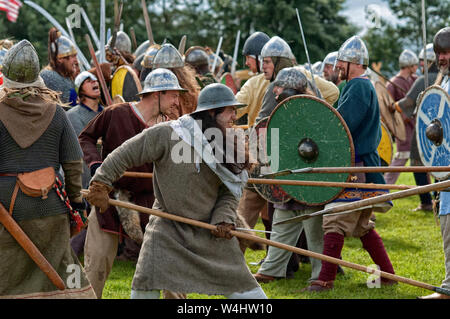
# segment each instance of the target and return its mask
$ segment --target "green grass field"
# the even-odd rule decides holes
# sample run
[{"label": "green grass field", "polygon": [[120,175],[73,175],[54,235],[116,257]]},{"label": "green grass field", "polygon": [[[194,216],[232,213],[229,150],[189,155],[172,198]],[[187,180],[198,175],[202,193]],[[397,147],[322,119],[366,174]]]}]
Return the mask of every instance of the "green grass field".
[{"label": "green grass field", "polygon": [[[419,196],[415,196],[394,201],[394,208],[385,214],[377,214],[376,229],[383,239],[385,245],[397,275],[434,285],[439,286],[445,274],[443,249],[440,228],[436,223],[433,213],[421,211],[415,212],[411,211],[419,204]],[[268,297],[272,299],[413,299],[419,296],[431,293],[431,291],[401,283],[394,286],[369,289],[366,283],[370,275],[366,273],[344,267],[345,275],[338,275],[333,291],[318,293],[300,292],[307,284],[311,269],[310,264],[301,264],[294,279],[284,279],[261,285]],[[102,298],[111,299],[128,299],[130,295],[131,283],[135,268],[135,263],[115,261],[113,269],[106,283]],[[367,266],[371,265],[372,261],[367,253],[362,247],[359,239],[346,238],[342,256],[344,260]],[[251,271],[256,274],[259,266],[253,266],[248,263],[260,261],[265,255],[265,251],[255,251],[247,250],[245,257]],[[396,184],[415,185],[412,173],[402,173]],[[222,298],[222,296],[211,296],[195,294],[188,294],[189,299],[201,299]],[[260,221],[255,228],[265,229]]]}]

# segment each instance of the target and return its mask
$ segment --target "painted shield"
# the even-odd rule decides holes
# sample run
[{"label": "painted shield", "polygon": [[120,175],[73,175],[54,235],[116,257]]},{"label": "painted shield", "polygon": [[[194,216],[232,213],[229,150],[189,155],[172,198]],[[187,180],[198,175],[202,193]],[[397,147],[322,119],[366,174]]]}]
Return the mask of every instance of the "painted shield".
[{"label": "painted shield", "polygon": [[406,130],[404,122],[401,114],[397,111],[392,113],[389,108],[395,102],[383,83],[378,81],[373,84],[377,94],[379,104],[381,119],[388,129],[391,134],[398,139],[402,141],[406,140]]},{"label": "painted shield", "polygon": [[[259,161],[255,168],[250,174],[250,178],[259,178],[260,174],[267,174],[271,173],[268,159],[266,151],[266,137],[268,118],[267,117],[260,120],[255,126],[251,128],[249,136],[250,144],[250,148],[254,154],[254,156]],[[284,203],[290,200],[292,198],[278,185],[252,184],[254,190],[262,197],[269,202],[274,203]]]},{"label": "painted shield", "polygon": [[[449,140],[450,132],[450,101],[448,93],[439,86],[431,86],[424,91],[419,100],[416,119],[416,135],[420,157],[424,165],[429,166],[450,166],[450,144]],[[432,172],[431,174],[438,179],[447,179],[450,175],[448,172]]]},{"label": "painted shield", "polygon": [[227,72],[222,75],[220,82],[230,88],[233,92],[235,94],[237,93],[237,89],[233,78],[231,74],[232,73]]},{"label": "painted shield", "polygon": [[[324,101],[315,97],[307,95],[298,95],[286,99],[276,107],[270,116],[268,125],[266,145],[270,162],[270,170],[274,172],[291,169],[298,169],[312,167],[350,167],[354,165],[354,147],[350,132],[343,118],[334,108]],[[312,206],[325,204],[336,198],[343,192],[344,188],[334,187],[296,186],[281,185],[281,188],[290,196],[298,202]],[[319,174],[309,173],[307,174],[294,174],[276,177],[280,179],[337,182],[348,182],[351,175],[347,173],[337,174]]]},{"label": "painted shield", "polygon": [[381,122],[381,126],[382,134],[381,140],[377,149],[380,157],[382,161],[382,166],[388,166],[391,164],[393,157],[393,142],[392,137],[388,130],[386,126],[383,122]]},{"label": "painted shield", "polygon": [[142,87],[138,77],[135,71],[129,66],[123,65],[118,68],[115,72],[112,79],[111,85],[111,89],[112,97],[119,95],[127,102],[139,101],[138,93],[142,91]]}]

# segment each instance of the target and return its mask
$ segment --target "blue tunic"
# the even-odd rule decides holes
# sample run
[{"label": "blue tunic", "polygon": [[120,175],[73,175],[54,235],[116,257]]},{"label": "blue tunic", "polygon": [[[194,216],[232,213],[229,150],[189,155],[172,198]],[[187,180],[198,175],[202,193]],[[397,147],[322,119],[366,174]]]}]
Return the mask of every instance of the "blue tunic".
[{"label": "blue tunic", "polygon": [[[343,89],[338,104],[337,110],[343,117],[350,130],[355,148],[355,162],[363,162],[364,166],[380,166],[380,160],[377,149],[381,139],[381,131],[379,107],[378,100],[375,89],[369,79],[365,76],[361,76],[350,80]],[[366,183],[386,184],[382,173],[366,173]]]}]

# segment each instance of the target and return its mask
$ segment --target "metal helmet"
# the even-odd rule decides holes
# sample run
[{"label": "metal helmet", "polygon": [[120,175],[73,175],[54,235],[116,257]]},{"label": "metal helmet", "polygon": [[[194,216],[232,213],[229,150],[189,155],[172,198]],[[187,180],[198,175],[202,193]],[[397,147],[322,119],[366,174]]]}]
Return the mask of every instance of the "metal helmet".
[{"label": "metal helmet", "polygon": [[246,106],[246,104],[240,103],[237,100],[231,89],[225,85],[220,83],[214,83],[206,86],[199,92],[197,107],[195,111],[190,114],[198,113],[203,111],[216,109],[225,107],[229,106],[242,107]]},{"label": "metal helmet", "polygon": [[306,89],[308,81],[305,75],[301,72],[299,68],[293,67],[289,67],[281,70],[277,75],[273,85],[281,87],[285,89],[293,89],[299,92],[304,92]]},{"label": "metal helmet", "polygon": [[139,45],[139,46],[134,53],[134,56],[139,56],[145,52],[150,46],[150,42],[151,41],[147,40],[146,41]]},{"label": "metal helmet", "polygon": [[167,69],[163,68],[158,68],[149,73],[146,77],[144,83],[144,87],[142,91],[137,94],[142,95],[146,93],[149,93],[165,91],[188,91],[185,89],[180,87],[178,80],[175,74],[171,71]]},{"label": "metal helmet", "polygon": [[209,61],[209,66],[212,67],[214,63],[215,57],[217,56],[216,66],[214,67],[218,68],[218,67],[220,68],[223,64],[224,63],[221,57],[216,55],[215,53],[212,53],[208,55]]},{"label": "metal helmet", "polygon": [[57,58],[62,58],[75,55],[77,54],[77,50],[73,42],[68,38],[62,35],[55,41],[56,45],[56,48],[52,42],[51,46],[51,50],[55,53],[57,49]]},{"label": "metal helmet", "polygon": [[185,62],[193,66],[208,65],[209,63],[209,57],[204,48],[199,46],[195,46],[188,49],[185,54]]},{"label": "metal helmet", "polygon": [[322,73],[323,65],[322,61],[319,61],[315,62],[312,66],[312,73],[316,75],[321,75]]},{"label": "metal helmet", "polygon": [[330,65],[335,65],[336,60],[338,55],[338,51],[334,51],[327,54],[328,55],[324,58],[323,62],[323,66],[327,64]]},{"label": "metal helmet", "polygon": [[[436,55],[434,51],[433,44],[434,43],[428,43],[426,46],[426,55],[427,61],[429,61],[434,62],[436,59]],[[419,60],[424,60],[425,56],[424,51],[424,49],[422,49],[418,56]]]},{"label": "metal helmet", "polygon": [[169,43],[164,43],[161,47],[156,54],[153,60],[153,68],[179,68],[184,67],[184,62],[181,55],[177,49],[173,45]]},{"label": "metal helmet", "polygon": [[406,49],[400,54],[399,59],[399,64],[400,68],[417,65],[419,64],[419,60],[416,54],[410,50]]},{"label": "metal helmet", "polygon": [[447,26],[439,30],[435,35],[433,40],[434,52],[438,55],[440,54],[438,53],[442,53],[445,51],[449,51],[450,49],[450,27]]},{"label": "metal helmet", "polygon": [[22,40],[11,48],[6,54],[4,58],[2,72],[4,77],[12,81],[26,84],[35,82],[39,79],[40,65],[38,55],[32,44],[27,40]]},{"label": "metal helmet", "polygon": [[263,32],[258,31],[253,33],[247,38],[247,39],[244,44],[243,50],[242,51],[242,55],[245,56],[249,55],[255,57],[253,58],[257,58],[261,53],[261,51],[264,46],[270,39],[268,35]]},{"label": "metal helmet", "polygon": [[290,59],[294,58],[294,56],[290,47],[285,40],[277,36],[274,36],[264,45],[261,51],[261,58],[270,57],[282,57]]},{"label": "metal helmet", "polygon": [[78,94],[79,90],[83,84],[87,79],[90,79],[94,81],[98,81],[97,77],[92,73],[87,71],[83,71],[76,77],[74,82],[75,86],[75,89]]},{"label": "metal helmet", "polygon": [[358,36],[353,36],[348,39],[343,43],[338,52],[337,60],[349,62],[353,63],[367,66],[369,63],[369,56],[367,48],[363,40]]},{"label": "metal helmet", "polygon": [[159,44],[154,44],[147,49],[142,60],[141,65],[142,67],[147,68],[152,68],[153,66],[153,61],[157,53],[161,47]]},{"label": "metal helmet", "polygon": [[[115,47],[117,49],[120,51],[131,53],[132,47],[131,39],[130,38],[126,33],[122,31],[118,31],[117,33]],[[112,36],[108,41],[108,45],[110,45],[112,40]]]}]

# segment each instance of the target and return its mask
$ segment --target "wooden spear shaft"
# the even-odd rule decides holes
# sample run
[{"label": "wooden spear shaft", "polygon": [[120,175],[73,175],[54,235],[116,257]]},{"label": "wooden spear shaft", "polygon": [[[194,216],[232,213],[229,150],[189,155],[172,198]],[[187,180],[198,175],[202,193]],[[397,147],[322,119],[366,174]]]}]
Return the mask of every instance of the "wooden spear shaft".
[{"label": "wooden spear shaft", "polygon": [[146,27],[148,38],[150,45],[150,46],[155,44],[153,34],[151,25],[148,13],[148,9],[147,7],[146,0],[141,0],[141,6],[143,11],[144,19]]},{"label": "wooden spear shaft", "polygon": [[266,177],[272,177],[283,176],[292,174],[309,173],[373,173],[396,172],[427,172],[425,173],[432,172],[450,172],[450,166],[411,166],[407,167],[383,166],[377,166],[373,167],[318,167],[316,168],[310,167],[299,169],[284,170],[279,172],[261,175],[261,176]]},{"label": "wooden spear shaft", "polygon": [[303,215],[287,219],[276,223],[277,224],[283,224],[287,223],[298,222],[317,216],[331,214],[356,212],[359,208],[369,207],[373,205],[402,198],[429,192],[445,189],[450,187],[450,180],[440,182],[428,185],[417,187],[410,189],[378,196],[373,197],[329,208],[310,214]]},{"label": "wooden spear shaft", "polygon": [[35,263],[44,273],[55,286],[60,290],[65,290],[65,285],[62,279],[53,267],[42,254],[39,250],[11,216],[9,214],[2,204],[0,204],[0,222],[11,235],[25,251],[28,255]]},{"label": "wooden spear shaft", "polygon": [[[403,190],[415,188],[415,186],[405,185],[380,184],[366,183],[356,183],[334,182],[310,181],[288,180],[267,179],[249,178],[247,183],[254,184],[283,185],[300,186],[334,187],[353,188],[376,189],[388,189]],[[123,176],[127,177],[142,178],[150,178],[154,177],[152,173],[134,172],[125,172]]]},{"label": "wooden spear shaft", "polygon": [[86,33],[85,37],[92,60],[96,69],[97,77],[99,81],[104,94],[107,106],[109,106],[113,104],[108,88],[98,61],[92,44],[90,36]]},{"label": "wooden spear shaft", "polygon": [[[236,237],[250,240],[272,246],[306,256],[357,270],[371,274],[376,274],[381,277],[414,286],[448,295],[450,295],[450,290],[438,287],[425,283],[407,278],[382,271],[378,271],[372,268],[349,262],[339,259],[299,248],[280,243],[256,236],[237,231],[231,231],[231,234]],[[215,230],[217,226],[187,218],[140,206],[116,200],[109,199],[109,204],[138,211],[143,213],[160,217],[210,230]],[[83,196],[87,195],[89,191],[84,189],[82,192]]]}]

